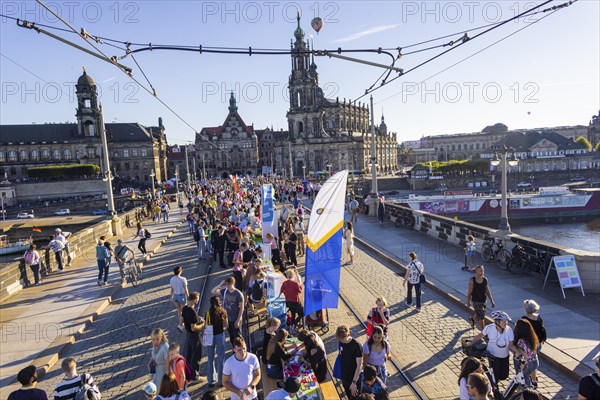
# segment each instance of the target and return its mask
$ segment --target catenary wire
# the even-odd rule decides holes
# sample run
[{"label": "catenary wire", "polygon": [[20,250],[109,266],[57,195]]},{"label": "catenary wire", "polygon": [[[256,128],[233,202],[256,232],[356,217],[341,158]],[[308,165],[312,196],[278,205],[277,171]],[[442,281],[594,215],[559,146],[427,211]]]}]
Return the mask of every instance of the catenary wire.
[{"label": "catenary wire", "polygon": [[[535,21],[531,22],[525,26],[510,34],[496,41],[472,54],[464,58],[428,77],[420,81],[419,84],[423,83],[462,63],[486,50],[503,41],[538,22],[550,16],[559,10],[555,10],[549,14],[547,14]],[[401,91],[381,100],[377,103],[381,103],[386,101],[403,93],[405,91]]]},{"label": "catenary wire", "polygon": [[[355,102],[375,91],[378,90],[394,81],[419,68],[450,52],[459,48],[466,43],[484,35],[498,28],[507,23],[522,17],[527,14],[552,2],[554,0],[548,0],[528,10],[495,26],[491,27],[480,33],[470,38],[465,34],[464,38],[461,43],[446,50],[426,60],[395,77],[375,88],[364,91],[366,92],[354,100]],[[568,6],[574,2],[569,2]]]}]

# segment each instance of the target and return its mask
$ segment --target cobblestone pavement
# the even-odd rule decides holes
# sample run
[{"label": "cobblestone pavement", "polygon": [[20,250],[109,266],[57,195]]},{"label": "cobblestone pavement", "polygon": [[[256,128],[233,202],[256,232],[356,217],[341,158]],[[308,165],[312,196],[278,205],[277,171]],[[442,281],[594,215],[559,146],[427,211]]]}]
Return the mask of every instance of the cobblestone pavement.
[{"label": "cobblestone pavement", "polygon": [[[473,336],[464,311],[431,290],[425,288],[422,298],[423,304],[421,313],[405,305],[406,290],[402,283],[404,278],[395,267],[390,267],[386,265],[362,251],[357,249],[354,265],[342,267],[341,288],[342,293],[352,305],[365,319],[370,308],[374,306],[376,297],[382,295],[387,299],[391,313],[391,321],[389,335],[393,356],[430,399],[443,399],[456,398],[458,394],[457,380],[460,369],[460,362],[464,357],[461,351],[461,338]],[[547,398],[558,399],[577,399],[577,382],[570,378],[564,376],[557,370],[542,361],[538,374],[539,380],[539,389]],[[388,381],[394,397],[403,398],[396,388],[397,380],[395,375]],[[356,328],[357,322],[353,315],[339,319]],[[354,336],[362,343],[366,338],[363,330],[359,330],[360,334]],[[344,314],[341,308],[330,313],[330,317]]]},{"label": "cobblestone pavement", "polygon": [[[150,358],[150,342],[149,335],[152,329],[159,327],[165,330],[170,341],[181,341],[184,337],[176,328],[177,321],[175,307],[169,300],[169,281],[174,267],[180,265],[184,267],[183,274],[187,279],[191,291],[199,290],[206,270],[205,263],[199,269],[194,243],[185,226],[177,231],[161,248],[145,267],[143,280],[137,288],[127,287],[121,293],[80,338],[66,353],[64,357],[74,357],[78,363],[78,372],[91,373],[99,384],[103,398],[112,400],[144,398],[140,392],[142,386],[151,379],[146,367]],[[50,394],[63,377],[59,361],[37,386]],[[191,385],[191,393],[196,392],[205,381],[202,380]]]}]

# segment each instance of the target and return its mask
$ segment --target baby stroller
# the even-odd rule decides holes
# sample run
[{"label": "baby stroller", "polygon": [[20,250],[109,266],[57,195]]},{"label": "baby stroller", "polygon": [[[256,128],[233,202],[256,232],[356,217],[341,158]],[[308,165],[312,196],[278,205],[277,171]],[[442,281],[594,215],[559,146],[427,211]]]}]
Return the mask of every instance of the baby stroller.
[{"label": "baby stroller", "polygon": [[329,322],[328,311],[326,308],[324,313],[322,309],[315,312],[305,316],[305,323],[308,328],[312,330],[321,329],[322,333],[327,333],[329,330]]}]

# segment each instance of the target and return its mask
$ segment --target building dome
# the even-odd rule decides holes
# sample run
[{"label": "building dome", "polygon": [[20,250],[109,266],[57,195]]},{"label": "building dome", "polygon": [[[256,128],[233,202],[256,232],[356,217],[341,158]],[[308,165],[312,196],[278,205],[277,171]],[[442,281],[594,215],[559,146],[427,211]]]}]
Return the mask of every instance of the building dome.
[{"label": "building dome", "polygon": [[79,78],[77,82],[77,85],[96,86],[92,78],[88,75],[87,74],[85,68],[83,70],[83,73]]}]

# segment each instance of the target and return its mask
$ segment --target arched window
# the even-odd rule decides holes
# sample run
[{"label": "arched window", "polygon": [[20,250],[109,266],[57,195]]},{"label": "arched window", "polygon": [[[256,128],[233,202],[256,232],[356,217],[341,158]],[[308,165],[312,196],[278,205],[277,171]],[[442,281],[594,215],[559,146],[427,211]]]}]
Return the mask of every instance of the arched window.
[{"label": "arched window", "polygon": [[55,160],[60,160],[61,158],[61,151],[58,149],[54,149],[52,153],[52,158]]},{"label": "arched window", "polygon": [[72,154],[70,149],[65,149],[64,152],[64,159],[66,160],[70,160],[72,158]]},{"label": "arched window", "polygon": [[48,160],[50,158],[50,154],[48,149],[43,149],[42,152],[42,160]]},{"label": "arched window", "polygon": [[38,161],[39,159],[39,152],[36,150],[32,150],[31,153],[31,157],[30,157],[32,161]]},{"label": "arched window", "polygon": [[96,154],[95,153],[95,149],[93,148],[88,148],[87,150],[87,154],[88,158],[95,158]]},{"label": "arched window", "polygon": [[20,161],[27,161],[29,157],[28,156],[28,152],[25,150],[21,150],[19,155]]},{"label": "arched window", "polygon": [[4,162],[6,161],[6,157],[4,152],[2,151],[0,151],[0,162]]},{"label": "arched window", "polygon": [[8,154],[8,161],[11,162],[16,162],[17,160],[17,152],[15,151],[9,151]]},{"label": "arched window", "polygon": [[297,104],[298,107],[301,107],[301,96],[300,92],[296,92],[296,96]]},{"label": "arched window", "polygon": [[480,143],[476,143],[476,149],[479,150],[480,148]]},{"label": "arched window", "polygon": [[455,151],[455,148],[456,150],[454,143],[451,147],[451,150],[454,151]]},{"label": "arched window", "polygon": [[298,133],[302,133],[304,132],[303,129],[303,124],[302,122],[298,122]]},{"label": "arched window", "polygon": [[457,146],[458,151],[459,150],[461,150],[461,146],[463,145],[459,144]]},{"label": "arched window", "polygon": [[92,121],[86,121],[84,125],[84,136],[95,136],[95,127]]}]

